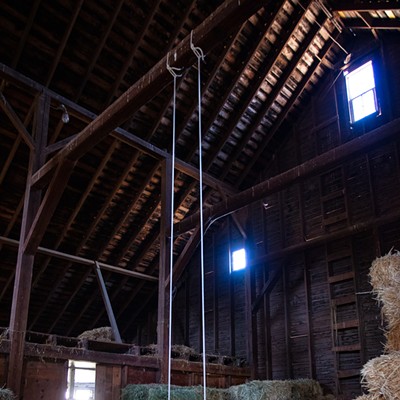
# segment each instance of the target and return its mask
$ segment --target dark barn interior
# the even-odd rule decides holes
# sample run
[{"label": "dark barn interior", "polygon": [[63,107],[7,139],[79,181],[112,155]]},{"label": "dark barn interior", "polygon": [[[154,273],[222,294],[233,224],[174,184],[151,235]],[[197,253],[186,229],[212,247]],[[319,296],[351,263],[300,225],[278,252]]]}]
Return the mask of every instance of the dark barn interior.
[{"label": "dark barn interior", "polygon": [[[278,1],[222,0],[4,0],[0,2],[0,360],[0,387],[8,387],[23,400],[65,399],[69,360],[96,362],[95,400],[117,400],[126,384],[166,382],[170,294],[172,298],[172,344],[194,349],[188,360],[172,359],[172,382],[181,386],[202,385],[202,353],[207,355],[207,385],[222,388],[252,380],[314,379],[336,399],[354,399],[363,393],[359,372],[367,361],[384,353],[384,325],[379,304],[371,293],[369,270],[374,259],[400,247],[400,138],[400,2],[396,0],[284,0]],[[81,333],[110,326],[114,337],[109,341],[77,338]],[[236,251],[244,249],[246,265],[235,265]]]}]

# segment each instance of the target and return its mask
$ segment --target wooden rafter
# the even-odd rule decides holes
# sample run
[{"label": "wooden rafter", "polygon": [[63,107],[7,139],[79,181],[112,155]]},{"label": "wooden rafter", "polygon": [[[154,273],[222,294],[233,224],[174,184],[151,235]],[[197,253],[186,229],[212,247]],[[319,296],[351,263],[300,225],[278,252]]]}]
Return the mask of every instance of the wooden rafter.
[{"label": "wooden rafter", "polygon": [[[397,118],[391,122],[368,133],[361,137],[343,144],[316,157],[265,181],[226,199],[225,201],[217,204],[205,210],[204,215],[204,219],[212,218],[216,218],[227,213],[232,212],[259,200],[268,195],[279,191],[288,185],[298,182],[308,177],[316,174],[323,169],[333,166],[358,153],[398,133],[399,120]],[[176,232],[181,233],[186,232],[196,226],[198,218],[198,213],[196,213],[177,224]]]},{"label": "wooden rafter", "polygon": [[12,107],[8,102],[1,91],[0,93],[0,106],[8,117],[16,129],[30,149],[34,150],[35,146],[32,137],[26,128],[24,124],[20,119]]},{"label": "wooden rafter", "polygon": [[387,0],[383,1],[379,0],[372,1],[364,0],[355,0],[351,1],[343,0],[336,0],[334,1],[330,1],[330,9],[333,11],[366,11],[387,10],[398,9],[400,5],[399,0]]},{"label": "wooden rafter", "polygon": [[[166,84],[169,73],[166,67],[166,59],[164,58],[147,74],[142,78],[106,110],[83,130],[69,145],[61,150],[43,167],[38,171],[37,176],[44,177],[56,167],[56,172],[42,202],[25,241],[24,247],[27,252],[34,253],[39,245],[66,185],[74,163],[93,146],[119,125],[142,104],[149,100]],[[227,29],[241,22],[245,20],[262,5],[258,2],[242,1],[239,6],[233,1],[228,1],[221,6],[211,19],[204,21],[193,33],[193,39],[198,46],[203,46],[205,51],[209,50],[210,43],[216,43],[207,39],[211,38],[227,36],[227,31],[221,31],[221,25]],[[190,41],[188,37],[174,50],[174,58],[177,64],[185,66],[193,62],[195,57],[190,47]]]}]

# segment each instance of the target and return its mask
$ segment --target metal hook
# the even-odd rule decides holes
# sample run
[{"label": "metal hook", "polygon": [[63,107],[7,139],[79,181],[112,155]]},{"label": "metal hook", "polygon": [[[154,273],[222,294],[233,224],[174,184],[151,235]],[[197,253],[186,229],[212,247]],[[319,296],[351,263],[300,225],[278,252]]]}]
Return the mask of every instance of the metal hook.
[{"label": "metal hook", "polygon": [[198,58],[202,60],[203,62],[205,56],[201,48],[200,47],[196,47],[193,43],[193,31],[192,29],[190,36],[190,46],[192,50],[196,56]]},{"label": "metal hook", "polygon": [[180,72],[184,69],[183,68],[173,67],[170,66],[169,61],[169,51],[167,54],[167,58],[166,67],[167,69],[171,74],[174,78],[181,77],[182,75],[183,74],[178,72]]}]

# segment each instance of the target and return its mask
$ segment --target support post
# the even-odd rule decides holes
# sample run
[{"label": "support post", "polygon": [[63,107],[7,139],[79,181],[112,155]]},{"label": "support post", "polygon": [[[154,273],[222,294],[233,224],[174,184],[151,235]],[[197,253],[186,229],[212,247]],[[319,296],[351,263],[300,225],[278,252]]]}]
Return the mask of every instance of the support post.
[{"label": "support post", "polygon": [[101,272],[99,263],[95,260],[95,269],[96,275],[100,288],[102,296],[106,309],[113,333],[114,339],[117,343],[122,343],[121,337],[119,331],[115,317],[109,297],[107,291],[103,277]]},{"label": "support post", "polygon": [[160,375],[159,379],[160,383],[166,383],[168,376],[168,332],[169,310],[169,296],[166,295],[169,291],[169,285],[164,284],[169,278],[170,260],[169,231],[170,222],[172,217],[171,212],[171,195],[173,186],[170,177],[172,161],[169,156],[162,164],[162,180],[161,197],[162,211],[160,235],[159,279],[158,300],[158,313],[157,336],[157,346],[158,354],[161,360],[160,369]]},{"label": "support post", "polygon": [[[252,312],[252,306],[254,299],[255,287],[255,270],[256,266],[251,264],[246,266],[245,275],[245,297],[247,344],[247,359],[248,363],[251,367],[251,379],[258,379],[258,374],[257,370],[258,368],[257,339],[257,325],[256,314]],[[248,258],[252,257],[254,249],[251,244],[252,240],[246,235],[244,229],[243,232],[246,237],[246,248],[249,254]],[[251,226],[247,231],[252,232]]]},{"label": "support post", "polygon": [[22,391],[22,378],[25,338],[28,316],[34,258],[34,252],[29,252],[24,249],[24,242],[40,205],[41,195],[41,191],[31,187],[31,177],[44,163],[45,159],[43,155],[47,140],[50,100],[47,95],[42,94],[37,105],[36,113],[35,134],[35,150],[31,151],[30,155],[22,221],[15,277],[10,323],[10,337],[11,343],[9,359],[8,379],[7,384],[10,389],[20,398]]}]

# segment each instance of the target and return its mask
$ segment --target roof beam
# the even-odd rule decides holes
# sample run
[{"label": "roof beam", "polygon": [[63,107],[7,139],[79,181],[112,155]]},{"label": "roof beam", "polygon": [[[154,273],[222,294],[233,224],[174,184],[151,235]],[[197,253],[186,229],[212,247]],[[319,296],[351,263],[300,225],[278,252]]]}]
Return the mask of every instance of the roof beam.
[{"label": "roof beam", "polygon": [[375,1],[357,0],[350,1],[346,0],[339,0],[335,1],[330,1],[330,9],[333,11],[364,11],[385,10],[398,9],[400,5],[400,0],[384,0],[386,1],[378,0]]},{"label": "roof beam", "polygon": [[365,16],[362,18],[342,18],[342,22],[346,28],[357,29],[375,29],[377,30],[384,29],[395,30],[393,29],[400,30],[400,19],[384,18],[368,18],[367,20]]},{"label": "roof beam", "polygon": [[16,113],[4,96],[2,92],[0,92],[0,106],[8,117],[13,125],[31,150],[35,150],[35,145],[31,135],[30,135],[25,126]]},{"label": "roof beam", "polygon": [[[77,116],[81,120],[88,122],[92,121],[98,117],[98,115],[54,92],[45,88],[44,86],[0,63],[0,74],[3,78],[32,89],[38,92],[45,92],[53,99],[65,105],[70,113]],[[143,139],[124,129],[119,127],[111,132],[112,136],[121,142],[127,144],[140,151],[159,160],[165,159],[171,155],[168,152],[157,147]],[[216,190],[222,189],[225,193],[229,195],[237,193],[236,189],[229,185],[204,172],[203,173],[203,180],[206,185],[211,187]],[[180,159],[175,159],[175,166],[177,170],[199,181],[199,172],[197,168]],[[69,138],[48,146],[45,150],[46,156],[64,147],[71,144],[71,141],[78,135],[74,135]],[[38,177],[33,176],[32,181],[33,185],[37,184]]]},{"label": "roof beam", "polygon": [[[55,250],[39,246],[37,252],[44,255],[49,256],[79,264],[88,266],[93,267],[94,261],[83,257],[73,255]],[[154,276],[145,274],[138,272],[121,268],[116,266],[101,262],[97,262],[101,269],[115,273],[127,276],[127,277],[134,278],[151,282],[157,282],[158,278]],[[14,247],[18,247],[19,241],[14,239],[8,238],[0,235],[0,243]]]},{"label": "roof beam", "polygon": [[[68,159],[75,161],[85,154],[112,131],[128,119],[133,113],[150,100],[171,82],[171,76],[167,68],[167,56],[165,56],[147,73],[141,78],[85,128],[64,148],[41,168],[36,175],[36,179],[42,179],[48,174],[63,160]],[[228,36],[231,31],[246,20],[263,6],[265,1],[259,0],[227,0],[193,31],[193,41],[195,45],[201,47],[205,53],[209,52],[215,45]],[[190,34],[172,51],[171,59],[177,67],[184,68],[190,67],[197,59],[190,46]]]},{"label": "roof beam", "polygon": [[[289,185],[296,183],[310,176],[312,176],[327,168],[337,164],[352,156],[365,150],[374,145],[399,133],[400,118],[398,118],[362,136],[352,140],[336,148],[326,152],[314,158],[258,184],[204,210],[204,220],[209,222],[226,214],[231,213],[259,200],[267,195],[278,192]],[[199,212],[195,213],[178,223],[175,230],[177,234],[181,234],[190,230],[197,226],[199,218]]]},{"label": "roof beam", "polygon": [[[66,146],[42,167],[35,175],[35,182],[45,179],[56,169],[56,173],[47,191],[25,243],[25,249],[31,253],[35,251],[42,238],[64,190],[67,184],[70,173],[76,161],[91,149],[117,127],[129,118],[137,109],[150,100],[167,85],[171,82],[171,76],[167,68],[167,55],[162,59],[146,74],[133,85],[120,97],[87,126]],[[178,67],[190,67],[197,58],[191,48],[191,38],[196,45],[202,48],[205,53],[209,51],[221,40],[227,37],[229,33],[253,14],[264,5],[264,1],[258,0],[241,0],[238,4],[237,0],[227,0],[175,48],[171,57]]]}]

